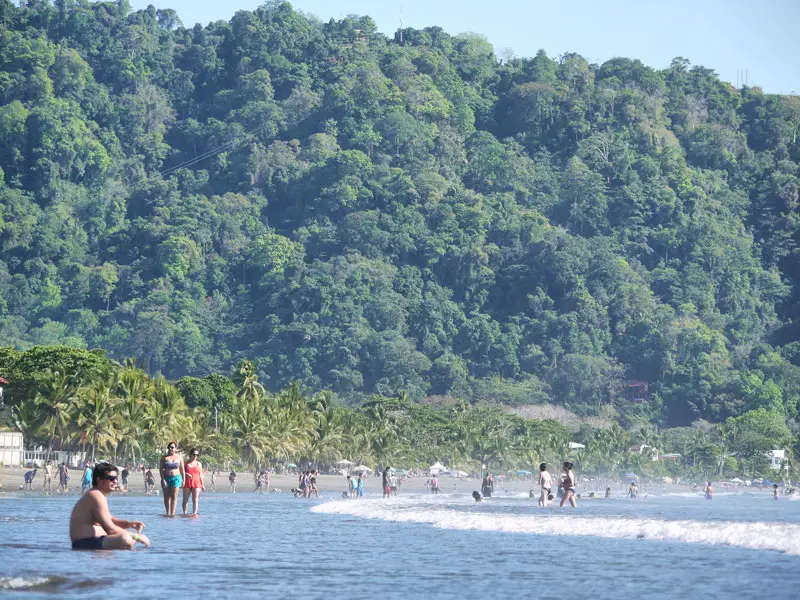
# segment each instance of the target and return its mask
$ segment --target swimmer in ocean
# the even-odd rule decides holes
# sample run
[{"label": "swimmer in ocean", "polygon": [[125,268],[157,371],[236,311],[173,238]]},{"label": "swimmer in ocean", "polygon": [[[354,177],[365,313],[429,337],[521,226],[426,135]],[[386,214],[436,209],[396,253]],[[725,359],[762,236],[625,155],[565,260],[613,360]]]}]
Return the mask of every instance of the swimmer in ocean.
[{"label": "swimmer in ocean", "polygon": [[482,502],[483,498],[480,493],[476,490],[477,491],[473,491],[472,496],[476,503],[477,502]]},{"label": "swimmer in ocean", "polygon": [[778,500],[779,493],[778,484],[776,483],[774,484],[773,485],[773,498],[774,500]]},{"label": "swimmer in ocean", "polygon": [[710,501],[713,497],[713,490],[712,485],[710,481],[708,481],[706,486],[705,489],[705,498]]}]

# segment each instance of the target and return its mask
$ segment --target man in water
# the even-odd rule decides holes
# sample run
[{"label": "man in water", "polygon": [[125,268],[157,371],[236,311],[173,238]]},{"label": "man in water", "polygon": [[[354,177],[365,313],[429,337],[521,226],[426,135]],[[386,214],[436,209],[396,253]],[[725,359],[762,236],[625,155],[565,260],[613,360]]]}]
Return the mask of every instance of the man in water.
[{"label": "man in water", "polygon": [[539,466],[540,470],[539,479],[540,491],[540,495],[538,503],[540,507],[546,507],[548,500],[552,499],[551,491],[552,487],[552,478],[547,469],[546,463],[541,463]]},{"label": "man in water", "polygon": [[235,493],[236,489],[236,474],[235,470],[232,470],[229,475],[230,493]]},{"label": "man in water", "polygon": [[638,496],[638,487],[635,481],[632,481],[630,485],[630,486],[628,494],[629,498],[636,499]]},{"label": "man in water", "polygon": [[[70,536],[73,550],[102,550],[121,549],[132,550],[137,541],[149,548],[151,541],[140,531],[146,526],[140,521],[130,521],[114,517],[110,513],[106,496],[117,488],[118,476],[116,467],[108,463],[101,462],[94,468],[92,476],[92,486],[88,493],[80,498],[73,509],[70,519]],[[136,533],[129,533],[126,529],[136,529]]]},{"label": "man in water", "polygon": [[713,497],[713,490],[712,485],[710,481],[708,481],[706,486],[705,489],[705,498],[710,501]]},{"label": "man in water", "polygon": [[779,487],[777,483],[773,484],[773,498],[774,500],[778,500],[779,491]]},{"label": "man in water", "polygon": [[493,493],[494,489],[494,484],[493,479],[488,471],[487,472],[482,482],[482,487],[481,492],[483,497],[491,497]]}]

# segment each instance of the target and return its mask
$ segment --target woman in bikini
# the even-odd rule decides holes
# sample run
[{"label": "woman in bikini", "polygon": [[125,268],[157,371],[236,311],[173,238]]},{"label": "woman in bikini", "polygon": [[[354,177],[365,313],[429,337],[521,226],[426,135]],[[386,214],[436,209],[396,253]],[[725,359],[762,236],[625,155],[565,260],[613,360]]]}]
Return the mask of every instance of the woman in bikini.
[{"label": "woman in bikini", "polygon": [[576,507],[575,492],[575,478],[572,469],[574,465],[570,462],[563,462],[564,475],[562,484],[564,493],[559,506],[563,507],[567,501],[572,507]]},{"label": "woman in bikini", "polygon": [[185,479],[182,506],[183,513],[185,516],[190,495],[192,497],[193,515],[197,515],[199,506],[199,495],[201,490],[205,490],[202,474],[202,465],[198,459],[200,451],[196,448],[192,448],[190,452],[190,460],[184,464]]},{"label": "woman in bikini", "polygon": [[164,500],[165,509],[168,516],[174,516],[176,512],[178,497],[178,491],[182,487],[184,476],[184,466],[183,459],[177,451],[177,442],[172,441],[168,443],[168,452],[160,460],[159,470],[161,475],[161,482]]}]

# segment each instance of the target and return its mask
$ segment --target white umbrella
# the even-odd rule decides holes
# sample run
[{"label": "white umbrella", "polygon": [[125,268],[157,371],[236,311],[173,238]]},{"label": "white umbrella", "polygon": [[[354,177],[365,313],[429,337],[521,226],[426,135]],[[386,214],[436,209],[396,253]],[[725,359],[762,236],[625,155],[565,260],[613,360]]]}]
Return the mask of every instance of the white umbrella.
[{"label": "white umbrella", "polygon": [[437,474],[442,471],[446,471],[447,469],[446,467],[439,462],[437,462],[429,467],[429,471],[433,474]]},{"label": "white umbrella", "polygon": [[737,478],[730,479],[731,483],[744,483],[741,479]]},{"label": "white umbrella", "polygon": [[344,466],[350,466],[354,464],[354,463],[350,461],[345,459],[341,459],[334,464]]},{"label": "white umbrella", "polygon": [[373,470],[372,469],[364,465],[360,465],[358,466],[353,468],[352,471],[357,472],[370,472]]}]

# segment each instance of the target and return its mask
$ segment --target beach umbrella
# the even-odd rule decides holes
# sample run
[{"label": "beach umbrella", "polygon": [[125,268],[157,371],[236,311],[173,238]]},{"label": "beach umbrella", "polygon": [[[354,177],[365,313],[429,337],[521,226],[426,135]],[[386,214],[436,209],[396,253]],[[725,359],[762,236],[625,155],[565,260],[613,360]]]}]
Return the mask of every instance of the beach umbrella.
[{"label": "beach umbrella", "polygon": [[290,463],[285,466],[288,468],[297,468],[297,465],[294,463]]},{"label": "beach umbrella", "polygon": [[352,471],[357,472],[370,472],[373,470],[372,469],[364,465],[360,465],[358,466],[353,468]]},{"label": "beach umbrella", "polygon": [[738,478],[734,478],[730,480],[732,484],[733,483],[742,483],[744,482],[740,479]]},{"label": "beach umbrella", "polygon": [[521,469],[516,472],[517,475],[531,475],[532,473],[532,472],[527,470]]},{"label": "beach umbrella", "polygon": [[350,461],[345,459],[341,459],[341,460],[335,462],[336,465],[345,466],[350,466],[354,464],[354,463]]}]

